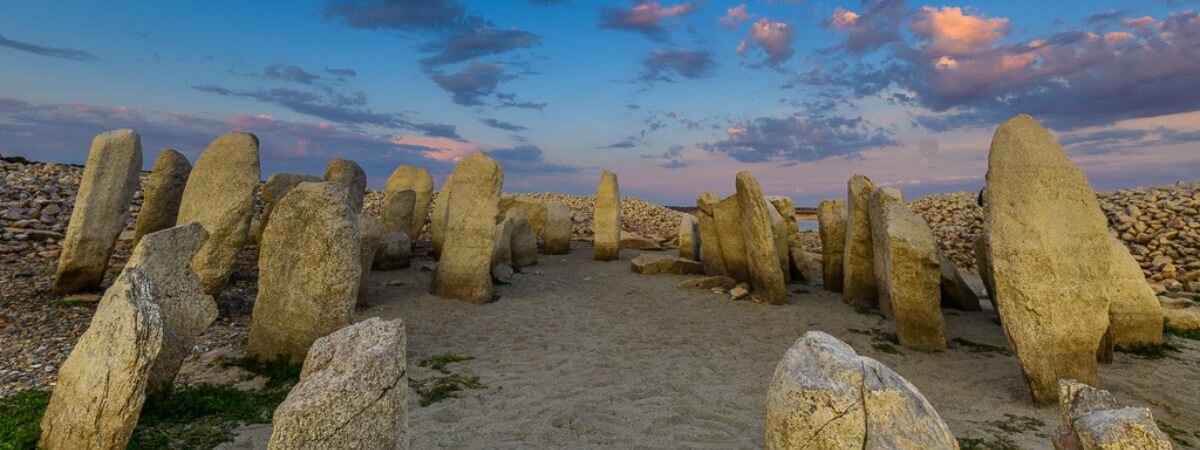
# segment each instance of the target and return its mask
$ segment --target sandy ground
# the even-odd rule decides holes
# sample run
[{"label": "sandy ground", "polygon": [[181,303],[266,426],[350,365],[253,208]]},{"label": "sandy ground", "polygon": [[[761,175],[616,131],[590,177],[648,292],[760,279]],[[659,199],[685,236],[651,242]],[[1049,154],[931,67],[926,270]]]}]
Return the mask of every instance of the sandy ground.
[{"label": "sandy ground", "polygon": [[[957,437],[1011,443],[1021,448],[1050,448],[1048,436],[1059,423],[1058,409],[1031,407],[1022,386],[1016,359],[995,351],[973,352],[968,345],[955,344],[945,353],[924,353],[901,348],[893,354],[871,331],[892,332],[895,327],[879,316],[858,312],[841,302],[839,296],[811,286],[792,284],[790,304],[781,306],[729,301],[727,296],[675,287],[685,276],[641,276],[631,273],[628,262],[637,252],[624,251],[620,262],[594,262],[588,246],[577,244],[569,256],[541,256],[541,263],[517,275],[512,285],[498,286],[499,301],[482,306],[433,297],[427,293],[432,273],[418,268],[372,274],[369,305],[356,313],[359,320],[375,316],[403,319],[407,327],[410,376],[421,378],[434,374],[416,363],[435,354],[453,353],[476,358],[448,366],[456,373],[478,376],[486,387],[423,408],[413,392],[408,393],[411,448],[754,448],[762,445],[765,391],[780,357],[807,330],[823,330],[851,344],[859,353],[878,359],[912,382],[932,403]],[[1151,407],[1158,420],[1182,431],[1193,444],[1200,443],[1200,344],[1173,338],[1182,351],[1162,360],[1147,360],[1118,352],[1115,363],[1101,367],[1101,381],[1125,404]],[[1008,345],[991,311],[968,313],[945,310],[948,337],[1000,347]],[[269,425],[244,428],[233,448],[265,448]]]}]

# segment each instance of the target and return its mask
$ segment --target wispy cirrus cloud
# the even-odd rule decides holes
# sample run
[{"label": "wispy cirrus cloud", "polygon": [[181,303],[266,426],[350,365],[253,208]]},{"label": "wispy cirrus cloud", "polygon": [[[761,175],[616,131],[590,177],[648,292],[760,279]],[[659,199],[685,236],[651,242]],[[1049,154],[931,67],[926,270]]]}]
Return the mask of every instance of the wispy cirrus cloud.
[{"label": "wispy cirrus cloud", "polygon": [[642,64],[645,70],[639,78],[644,81],[653,81],[674,82],[679,77],[690,79],[700,79],[708,76],[716,64],[710,52],[701,50],[694,51],[690,50],[657,50],[644,58]]},{"label": "wispy cirrus cloud", "polygon": [[84,61],[97,61],[101,59],[88,51],[69,48],[60,48],[43,46],[31,43],[14,40],[0,34],[0,47],[5,47],[25,52],[39,55],[71,60]]},{"label": "wispy cirrus cloud", "polygon": [[685,2],[670,6],[665,6],[656,1],[642,1],[630,8],[602,7],[599,26],[603,28],[636,32],[657,40],[664,39],[666,35],[662,22],[666,19],[673,17],[683,16],[693,12],[696,8],[695,3]]},{"label": "wispy cirrus cloud", "polygon": [[527,127],[522,126],[499,120],[491,118],[481,118],[480,121],[490,127],[507,131],[517,132],[528,131]]},{"label": "wispy cirrus cloud", "polygon": [[899,142],[895,140],[887,130],[876,126],[859,117],[793,115],[781,117],[760,117],[733,123],[726,129],[726,138],[713,143],[701,143],[701,147],[711,152],[725,154],[741,162],[752,163],[769,161],[798,162],[816,161],[832,157],[856,157],[864,150],[897,146]]}]

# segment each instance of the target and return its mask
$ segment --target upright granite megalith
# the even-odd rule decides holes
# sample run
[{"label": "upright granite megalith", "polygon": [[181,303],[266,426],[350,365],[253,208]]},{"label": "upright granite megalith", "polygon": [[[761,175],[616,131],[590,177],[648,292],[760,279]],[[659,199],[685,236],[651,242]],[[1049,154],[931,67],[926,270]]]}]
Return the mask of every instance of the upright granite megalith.
[{"label": "upright granite megalith", "polygon": [[184,155],[173,149],[164,149],[157,157],[143,190],[143,202],[136,220],[133,247],[137,245],[145,235],[175,226],[181,199],[192,167]]},{"label": "upright granite megalith", "polygon": [[685,258],[698,262],[701,258],[701,242],[698,218],[694,215],[686,213],[680,213],[680,225],[678,233],[679,249],[679,256]]},{"label": "upright granite megalith", "polygon": [[715,218],[715,210],[720,200],[712,192],[703,192],[697,199],[697,214],[699,222],[699,227],[701,250],[701,261],[707,274],[715,276],[727,274],[726,266],[724,261],[718,227]]},{"label": "upright granite megalith", "polygon": [[273,427],[268,448],[274,450],[340,449],[408,449],[407,399],[409,390],[406,363],[406,340],[404,324],[400,320],[384,321],[376,317],[348,326],[315,341],[305,359],[299,381],[275,411],[272,420]]},{"label": "upright granite megalith", "polygon": [[361,240],[356,214],[352,211],[347,186],[337,182],[301,183],[276,206],[270,223],[264,232],[259,261],[259,290],[255,303],[246,351],[249,356],[264,360],[281,358],[294,362],[302,361],[315,340],[349,324],[361,282]]},{"label": "upright granite megalith", "polygon": [[52,290],[55,294],[67,294],[100,286],[117,239],[124,228],[133,196],[138,187],[139,174],[142,166],[142,154],[140,136],[128,128],[99,134],[92,142],[64,240]]},{"label": "upright granite megalith", "polygon": [[537,264],[537,238],[529,219],[520,208],[514,208],[505,213],[505,219],[512,219],[513,225],[510,246],[511,252],[512,268],[517,269]]},{"label": "upright granite megalith", "polygon": [[745,245],[741,231],[741,225],[742,221],[741,212],[736,195],[732,195],[719,201],[713,209],[716,228],[726,275],[739,281],[746,282],[750,281],[750,268],[747,259]]},{"label": "upright granite megalith", "polygon": [[368,212],[360,212],[357,218],[357,223],[359,228],[361,272],[360,281],[356,296],[356,305],[363,305],[368,293],[370,272],[376,260],[381,244],[383,233],[383,225],[379,218]]},{"label": "upright granite megalith", "polygon": [[876,307],[878,302],[875,279],[873,247],[870,220],[870,198],[875,189],[874,183],[864,175],[854,175],[848,183],[847,214],[843,260],[843,300],[848,304],[858,307]]},{"label": "upright granite megalith", "polygon": [[446,198],[439,198],[437,202],[446,204],[446,226],[442,252],[434,277],[434,294],[441,297],[457,299],[478,304],[492,302],[491,257],[493,250],[500,195],[504,174],[499,164],[484,152],[473,152],[461,160],[451,176],[455,183]]},{"label": "upright granite megalith", "polygon": [[127,268],[106,291],[90,324],[60,368],[52,396],[42,418],[38,448],[50,450],[86,449],[105,450],[124,449],[138,420],[145,397],[145,390],[151,369],[160,351],[163,340],[164,324],[153,298],[150,276],[135,268]]},{"label": "upright granite megalith", "polygon": [[890,299],[885,298],[890,292],[882,288],[881,282],[892,274],[885,273],[888,269],[880,265],[882,246],[887,239],[887,225],[885,221],[884,214],[888,207],[892,205],[904,205],[903,193],[899,190],[891,187],[884,187],[874,191],[871,195],[868,208],[873,259],[872,266],[876,287],[876,304],[884,314],[891,318],[892,312],[888,309],[891,305]]},{"label": "upright granite megalith", "polygon": [[905,347],[929,351],[942,351],[948,348],[940,308],[940,257],[931,229],[921,217],[900,203],[886,205],[875,223],[876,216],[872,215],[873,225],[883,230],[874,236],[876,265],[880,295],[880,310],[895,321],[899,343]]},{"label": "upright granite megalith", "polygon": [[834,292],[841,292],[843,288],[844,276],[844,260],[846,216],[845,200],[825,200],[819,203],[818,214],[819,237],[822,244],[822,274],[825,289]]},{"label": "upright granite megalith", "polygon": [[381,226],[384,234],[401,232],[411,238],[410,231],[412,227],[412,217],[416,203],[416,192],[410,189],[402,189],[385,192],[381,209]]},{"label": "upright granite megalith", "polygon": [[259,141],[255,135],[245,132],[230,132],[214,140],[196,161],[183,194],[177,224],[199,222],[209,235],[192,261],[193,268],[199,277],[205,293],[214,295],[225,286],[232,272],[238,254],[246,243],[254,210],[254,197],[260,178]]},{"label": "upright granite megalith", "polygon": [[264,206],[259,219],[256,223],[256,228],[252,230],[253,243],[261,243],[262,233],[266,227],[275,206],[287,193],[303,182],[321,182],[323,178],[311,175],[291,173],[276,173],[271,175],[263,185],[259,194]]},{"label": "upright granite megalith", "polygon": [[770,221],[770,211],[773,207],[765,199],[758,181],[747,170],[736,174],[736,196],[741,218],[741,225],[740,229],[750,272],[750,280],[754,293],[769,303],[778,305],[787,303],[788,295],[778,253],[778,248]]},{"label": "upright granite megalith", "polygon": [[943,420],[916,388],[905,379],[874,359],[857,355],[849,345],[823,332],[810,331],[794,343],[777,366],[767,392],[764,448],[771,450],[798,449],[915,449],[946,450],[958,448],[956,440]]},{"label": "upright granite megalith", "polygon": [[1097,357],[1110,325],[1109,312],[1116,290],[1112,237],[1094,192],[1083,173],[1074,166],[1052,136],[1031,117],[1022,114],[1004,123],[995,132],[988,159],[987,187],[984,193],[986,246],[990,254],[991,280],[1003,327],[1018,360],[1035,403],[1048,405],[1058,400],[1058,379],[1074,379],[1094,386],[1097,381]]},{"label": "upright granite megalith", "polygon": [[362,209],[367,187],[367,178],[365,172],[359,164],[352,160],[337,158],[328,163],[323,179],[325,181],[331,181],[343,183],[347,186],[348,192],[348,199],[352,210],[355,214],[359,213]]},{"label": "upright granite megalith", "polygon": [[[437,193],[436,198],[432,205],[430,217],[431,254],[436,258],[440,258],[445,239],[448,223],[449,201],[453,188],[456,184],[453,171],[447,178],[444,183],[441,190]],[[414,242],[419,238],[410,236]]]},{"label": "upright granite megalith", "polygon": [[419,238],[427,218],[432,197],[434,183],[431,175],[426,169],[405,165],[396,168],[387,181],[385,189],[385,199],[389,193],[407,190],[413,191],[414,195],[413,205],[409,213],[410,223],[405,229],[392,229],[385,223],[384,234],[403,230],[414,242]]},{"label": "upright granite megalith", "polygon": [[606,170],[602,174],[595,201],[593,223],[594,232],[593,243],[595,260],[602,261],[609,261],[619,259],[619,245],[621,237],[621,201],[616,173],[615,174]]},{"label": "upright granite megalith", "polygon": [[567,254],[570,250],[570,242],[573,230],[573,220],[569,209],[563,202],[545,202],[546,216],[546,222],[543,232],[543,241],[545,253],[553,255]]}]

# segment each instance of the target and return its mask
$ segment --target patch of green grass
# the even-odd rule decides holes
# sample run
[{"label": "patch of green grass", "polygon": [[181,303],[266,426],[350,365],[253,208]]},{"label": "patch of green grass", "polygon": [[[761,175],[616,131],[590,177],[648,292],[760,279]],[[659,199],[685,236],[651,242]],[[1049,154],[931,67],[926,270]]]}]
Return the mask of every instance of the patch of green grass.
[{"label": "patch of green grass", "polygon": [[957,441],[961,450],[1022,450],[1019,446],[1009,438],[1004,436],[997,436],[989,439],[979,438],[958,438]]},{"label": "patch of green grass", "polygon": [[1168,336],[1173,336],[1187,339],[1200,341],[1200,329],[1184,330],[1172,327],[1168,321],[1164,321],[1164,334]]},{"label": "patch of green grass", "polygon": [[439,354],[421,360],[418,364],[419,367],[426,367],[447,375],[451,373],[446,366],[448,364],[465,361],[473,360],[474,358],[470,356],[451,354]]},{"label": "patch of green grass", "polygon": [[1185,447],[1194,448],[1191,442],[1186,437],[1190,434],[1186,431],[1175,427],[1160,420],[1156,420],[1156,423],[1161,431],[1165,433],[1174,441],[1178,444]]},{"label": "patch of green grass", "polygon": [[986,354],[995,353],[1007,356],[1012,356],[1012,352],[1007,348],[980,343],[973,342],[964,338],[959,337],[952,339],[952,342],[967,348],[968,351],[972,353],[982,353]]},{"label": "patch of green grass", "polygon": [[887,343],[879,343],[877,342],[872,344],[872,348],[878,351],[885,353],[891,354],[902,355],[903,353],[898,350],[894,345]]},{"label": "patch of green grass", "polygon": [[6,399],[0,399],[0,450],[34,449],[40,433],[40,424],[42,416],[48,404],[51,393],[47,391],[24,391]]},{"label": "patch of green grass", "polygon": [[292,363],[282,359],[267,361],[263,361],[247,357],[224,360],[222,365],[227,366],[238,367],[253,373],[266,377],[268,381],[266,385],[268,389],[286,384],[293,384],[298,380],[302,367],[300,364]]},{"label": "patch of green grass", "polygon": [[1139,358],[1153,360],[1160,359],[1166,357],[1172,357],[1169,353],[1178,353],[1180,349],[1169,342],[1165,342],[1157,344],[1146,344],[1131,346],[1118,346],[1115,350],[1119,352],[1131,354]]},{"label": "patch of green grass", "polygon": [[1045,426],[1045,422],[1038,418],[1025,416],[1018,416],[1011,414],[1005,414],[1005,420],[999,420],[989,421],[985,423],[1004,432],[1011,433],[1021,433],[1029,431],[1036,431]]},{"label": "patch of green grass", "polygon": [[448,398],[457,398],[456,393],[466,388],[475,389],[483,389],[487,387],[479,382],[478,376],[466,376],[455,374],[451,374],[443,377],[435,377],[421,380],[409,379],[409,386],[415,390],[420,397],[419,404],[424,407]]},{"label": "patch of green grass", "polygon": [[870,336],[872,340],[872,348],[883,353],[902,355],[903,353],[896,347],[899,343],[898,337],[895,333],[885,332],[876,328],[872,328],[867,330],[857,329],[849,329],[848,332]]},{"label": "patch of green grass", "polygon": [[870,308],[866,307],[856,306],[854,309],[855,312],[862,315],[872,316],[877,317],[884,318],[884,316],[877,310]]}]

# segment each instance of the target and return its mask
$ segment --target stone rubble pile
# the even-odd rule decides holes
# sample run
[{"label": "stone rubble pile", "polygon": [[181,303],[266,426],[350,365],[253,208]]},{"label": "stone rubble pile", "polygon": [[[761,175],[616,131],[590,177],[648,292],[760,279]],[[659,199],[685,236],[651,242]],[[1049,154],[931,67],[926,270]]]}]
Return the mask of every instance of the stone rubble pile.
[{"label": "stone rubble pile", "polygon": [[1126,449],[1167,450],[1174,448],[1171,439],[1159,429],[1150,410],[1143,407],[1122,407],[1111,393],[1068,379],[1059,380],[1059,403],[1063,424],[1055,431],[1052,442],[1056,450]]}]

